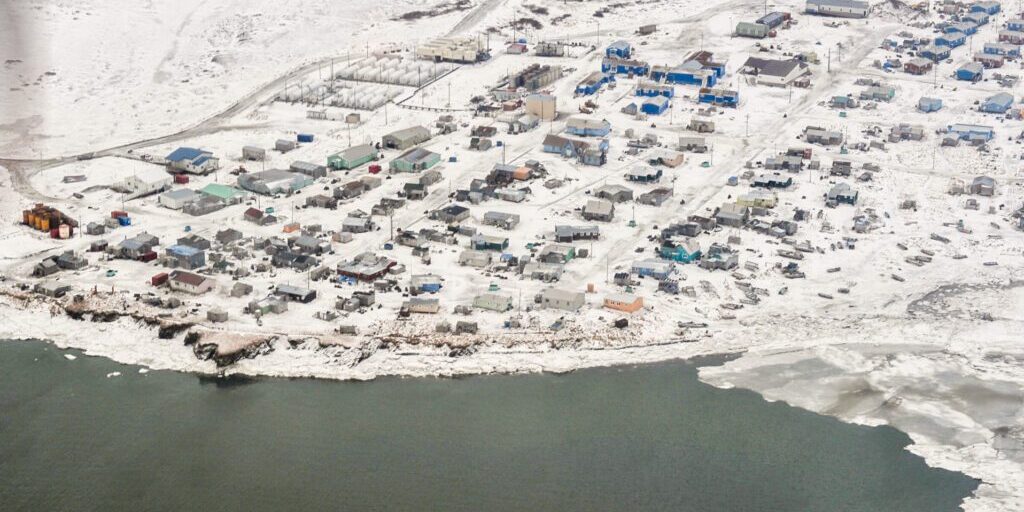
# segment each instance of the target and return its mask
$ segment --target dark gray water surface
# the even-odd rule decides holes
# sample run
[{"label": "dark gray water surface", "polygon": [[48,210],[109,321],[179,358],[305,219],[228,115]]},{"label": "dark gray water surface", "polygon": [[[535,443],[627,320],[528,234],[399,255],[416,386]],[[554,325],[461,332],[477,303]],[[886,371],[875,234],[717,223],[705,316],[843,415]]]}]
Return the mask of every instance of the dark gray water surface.
[{"label": "dark gray water surface", "polygon": [[[784,405],[767,403],[750,391],[717,389],[699,382],[694,364],[677,362],[636,367],[586,370],[567,375],[490,376],[459,379],[382,379],[367,383],[275,379],[223,380],[162,371],[139,374],[137,369],[37,342],[0,342],[0,510],[194,510],[198,511],[387,510],[731,511],[952,511],[978,484],[960,473],[934,469],[904,450],[910,439],[895,429],[854,426]],[[75,362],[64,359],[65,352],[81,356]],[[113,370],[124,375],[106,379]]]}]

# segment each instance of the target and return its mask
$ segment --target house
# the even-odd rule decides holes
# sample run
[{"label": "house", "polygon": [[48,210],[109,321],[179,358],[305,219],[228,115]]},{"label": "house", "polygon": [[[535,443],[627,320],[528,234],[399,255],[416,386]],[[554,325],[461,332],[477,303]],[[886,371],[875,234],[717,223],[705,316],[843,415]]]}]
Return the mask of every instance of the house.
[{"label": "house", "polygon": [[968,62],[958,68],[955,73],[956,78],[959,80],[975,82],[980,81],[982,78],[984,67],[981,63],[975,62]]},{"label": "house", "polygon": [[766,38],[770,30],[768,26],[760,23],[752,22],[739,22],[734,29],[734,34],[739,37],[762,38]]},{"label": "house", "polygon": [[739,73],[756,76],[756,83],[764,85],[784,87],[792,83],[809,72],[806,64],[798,59],[787,59],[783,60],[754,57],[749,57],[741,67]]},{"label": "house", "polygon": [[664,241],[659,249],[659,257],[681,263],[690,263],[699,260],[701,256],[701,248],[699,243],[693,238],[689,238],[681,241],[668,240]]},{"label": "house", "polygon": [[674,87],[670,84],[660,84],[656,82],[644,80],[639,82],[636,87],[634,93],[636,96],[647,97],[663,96],[669,98],[674,97]]},{"label": "house", "polygon": [[206,263],[205,251],[197,248],[185,245],[172,245],[165,249],[167,260],[171,266],[191,270],[203,267]]},{"label": "house", "polygon": [[534,280],[545,282],[554,282],[559,281],[564,271],[564,265],[560,263],[549,263],[541,261],[530,261],[524,265],[521,273],[524,278]]},{"label": "house", "polygon": [[698,95],[698,102],[727,107],[738,107],[739,95],[738,91],[718,88],[700,88]]},{"label": "house", "polygon": [[987,54],[985,53],[975,53],[973,57],[973,61],[981,64],[986,69],[990,69],[999,68],[1003,66],[1005,60],[1003,56]]},{"label": "house", "polygon": [[715,243],[710,246],[707,252],[702,258],[699,265],[701,268],[709,270],[729,270],[737,267],[739,262],[738,254],[731,248],[725,245]]},{"label": "house", "polygon": [[491,264],[492,258],[492,253],[490,252],[471,249],[467,249],[460,254],[459,259],[459,265],[481,268],[486,267]]},{"label": "house", "polygon": [[600,231],[597,226],[581,226],[557,225],[556,224],[554,238],[556,242],[572,242],[580,240],[595,240],[599,238]]},{"label": "house", "polygon": [[1008,30],[1015,31],[1024,31],[1024,19],[1018,17],[1009,19],[1006,23]]},{"label": "house", "polygon": [[661,280],[669,278],[675,271],[675,262],[656,259],[645,259],[634,262],[631,266],[630,273],[643,277],[650,277],[657,280]]},{"label": "house", "polygon": [[337,266],[337,270],[340,275],[361,281],[371,282],[382,277],[388,273],[389,269],[396,265],[397,262],[386,257],[381,257],[369,252],[365,252],[356,256],[350,260],[344,261]]},{"label": "house", "polygon": [[449,224],[453,224],[461,222],[469,218],[470,216],[470,210],[467,208],[456,204],[452,204],[439,209],[435,210],[430,213],[430,218],[436,220]]},{"label": "house", "polygon": [[285,284],[275,286],[274,295],[284,301],[290,302],[309,303],[316,299],[318,293],[314,290]]},{"label": "house", "polygon": [[998,42],[1007,43],[1015,45],[1019,45],[1024,44],[1024,26],[1019,29],[1013,29],[1000,31],[998,35]]},{"label": "house", "polygon": [[547,288],[540,293],[537,297],[537,302],[541,304],[541,307],[551,309],[558,309],[568,311],[576,311],[585,305],[585,295],[581,292],[577,292],[555,288]]},{"label": "house", "polygon": [[565,130],[568,134],[587,137],[606,137],[611,131],[611,124],[606,120],[599,120],[583,116],[572,116],[567,120]]},{"label": "house", "polygon": [[600,72],[594,72],[585,77],[576,87],[574,92],[578,95],[591,95],[596,93],[603,85],[609,81],[608,76]]},{"label": "house", "polygon": [[443,285],[441,277],[433,274],[420,274],[411,276],[410,281],[410,291],[413,293],[435,293],[441,290]]},{"label": "house", "polygon": [[991,0],[989,1],[985,1],[977,2],[971,5],[970,10],[971,13],[980,12],[989,15],[993,15],[999,13],[1001,9],[1000,2]]},{"label": "house", "polygon": [[969,190],[971,194],[992,197],[995,192],[995,181],[993,178],[986,176],[979,176],[974,178],[970,186]]},{"label": "house", "polygon": [[748,221],[750,213],[749,207],[735,203],[726,202],[722,204],[715,213],[713,217],[718,225],[733,227],[742,227]]},{"label": "house", "polygon": [[1000,92],[988,97],[979,107],[979,111],[987,113],[1005,114],[1010,108],[1014,101],[1013,95],[1005,92]]},{"label": "house", "polygon": [[643,308],[643,299],[636,295],[625,293],[615,293],[605,297],[603,303],[603,307],[610,309],[629,313],[633,313]]},{"label": "house", "polygon": [[739,195],[736,200],[736,204],[747,207],[770,208],[774,208],[778,202],[778,197],[776,193],[772,192],[768,189],[755,188],[746,193]]},{"label": "house", "polygon": [[202,250],[209,250],[212,246],[211,242],[203,237],[193,233],[177,239],[177,244],[179,245],[191,247]]},{"label": "house", "polygon": [[199,190],[200,194],[218,199],[227,205],[232,205],[241,203],[248,196],[247,193],[237,188],[217,183],[210,183]]},{"label": "house", "polygon": [[126,178],[124,182],[117,187],[122,189],[132,197],[139,197],[160,192],[170,188],[173,182],[173,177],[163,170],[148,167],[136,172]]},{"label": "house", "polygon": [[715,130],[715,123],[708,119],[693,117],[687,126],[687,129],[693,131],[700,133],[713,133]]},{"label": "house", "polygon": [[266,150],[263,148],[255,146],[247,145],[242,148],[242,156],[243,160],[261,161],[265,160],[266,154]]},{"label": "house", "polygon": [[373,145],[365,144],[351,147],[337,153],[328,156],[327,161],[327,166],[332,169],[339,170],[349,170],[354,169],[369,162],[379,159],[379,152]]},{"label": "house", "polygon": [[751,186],[757,188],[765,188],[769,189],[774,188],[787,188],[792,185],[793,180],[791,176],[787,176],[777,172],[772,172],[774,173],[763,174],[759,176],[752,181]]},{"label": "house", "polygon": [[178,270],[173,270],[169,275],[167,283],[169,288],[174,291],[180,291],[186,293],[197,295],[205,293],[213,289],[217,283],[214,280],[208,277],[186,271]]},{"label": "house", "polygon": [[485,213],[482,221],[484,225],[495,226],[507,230],[511,230],[515,228],[520,221],[520,215],[495,211],[489,211]]},{"label": "house", "polygon": [[651,167],[635,167],[626,173],[626,177],[628,181],[642,183],[655,183],[659,181],[663,175],[662,170]]},{"label": "house", "polygon": [[943,105],[941,99],[937,98],[926,97],[922,97],[919,101],[918,106],[918,110],[927,113],[939,111]]},{"label": "house", "polygon": [[559,243],[552,243],[544,246],[538,254],[538,259],[545,263],[567,263],[576,258],[576,248],[571,245]]},{"label": "house", "polygon": [[272,215],[266,214],[262,211],[256,208],[250,207],[243,214],[243,220],[262,226],[270,225],[277,221],[276,217]]},{"label": "house", "polygon": [[610,184],[600,187],[595,191],[594,196],[603,199],[607,200],[613,203],[620,203],[632,200],[633,198],[633,191],[626,186],[615,184]]},{"label": "house", "polygon": [[709,147],[704,137],[680,137],[677,149],[684,152],[704,153],[708,151]]},{"label": "house", "polygon": [[176,189],[159,195],[157,199],[159,204],[166,208],[174,210],[180,210],[188,203],[193,201],[199,197],[198,193],[189,189]]},{"label": "house", "polygon": [[932,61],[922,57],[916,57],[905,62],[903,68],[905,72],[915,75],[923,75],[932,71],[933,67],[933,63]]},{"label": "house", "polygon": [[1019,58],[1021,54],[1020,46],[1012,44],[997,42],[988,42],[983,45],[983,53],[991,55],[997,55],[1009,58]]},{"label": "house", "polygon": [[509,245],[509,240],[507,237],[493,236],[477,233],[470,238],[470,246],[473,250],[482,251],[503,251],[507,249]]},{"label": "house", "polygon": [[859,96],[861,100],[869,100],[889,102],[895,97],[895,88],[890,86],[878,85],[869,87],[861,92]]},{"label": "house", "polygon": [[513,309],[513,301],[511,296],[504,295],[496,293],[484,293],[474,297],[472,304],[475,309],[479,309],[498,312],[506,312]]},{"label": "house", "polygon": [[614,217],[614,205],[607,201],[593,199],[588,201],[582,210],[582,217],[586,220],[605,222],[611,222]]},{"label": "house", "polygon": [[607,57],[602,60],[601,67],[601,71],[604,73],[629,75],[634,76],[646,76],[650,70],[649,63],[637,60],[625,59],[613,57]]},{"label": "house", "polygon": [[540,41],[535,46],[535,55],[542,57],[561,57],[565,56],[565,44],[560,42]]},{"label": "house", "polygon": [[842,133],[837,131],[827,130],[823,128],[811,126],[807,126],[804,131],[804,135],[806,142],[816,144],[827,145],[838,145],[843,143],[844,138]]},{"label": "house", "polygon": [[615,57],[623,59],[627,59],[631,58],[632,52],[631,44],[627,41],[623,40],[618,40],[610,44],[605,51],[606,57]]},{"label": "house", "polygon": [[350,215],[343,219],[341,231],[356,234],[369,232],[374,228],[374,224],[369,216],[363,217],[355,217]]},{"label": "house", "polygon": [[283,170],[274,169],[265,171],[243,174],[238,177],[237,182],[242,189],[265,195],[275,195],[281,193],[289,194],[311,185],[314,179],[303,174]]},{"label": "house", "polygon": [[994,136],[994,131],[992,127],[979,125],[961,124],[954,124],[947,127],[947,132],[959,140],[966,140],[975,143],[982,143],[990,141]]},{"label": "house", "polygon": [[933,43],[938,46],[943,46],[951,48],[955,48],[961,46],[966,43],[967,35],[962,32],[952,32],[936,37]]},{"label": "house", "polygon": [[389,149],[406,150],[430,140],[431,134],[429,130],[422,126],[414,126],[387,134],[382,137],[382,146]]},{"label": "house", "polygon": [[805,10],[807,14],[826,16],[856,18],[866,18],[870,9],[869,3],[865,1],[855,0],[807,0]]},{"label": "house", "polygon": [[290,171],[303,174],[315,179],[327,177],[327,167],[322,165],[312,163],[303,161],[294,161],[289,167]]},{"label": "house", "polygon": [[951,48],[947,46],[942,46],[935,44],[931,44],[926,46],[918,51],[918,56],[937,62],[950,58],[951,52]]},{"label": "house", "polygon": [[608,148],[608,139],[601,139],[595,143],[588,141],[579,139],[575,139],[554,134],[547,134],[543,141],[543,151],[549,153],[559,154],[566,158],[575,158],[581,162],[588,165],[604,165]]},{"label": "house", "polygon": [[305,206],[308,207],[314,207],[330,209],[336,209],[338,205],[338,200],[332,197],[321,194],[306,197]]},{"label": "house", "polygon": [[165,159],[171,168],[177,170],[193,174],[207,174],[219,168],[219,159],[213,156],[211,152],[189,147],[180,147],[169,154]]},{"label": "house", "polygon": [[670,99],[664,96],[653,96],[645,99],[641,104],[640,108],[641,112],[650,115],[660,115],[667,111],[670,107]]},{"label": "house", "polygon": [[48,281],[46,282],[36,283],[33,288],[34,292],[41,295],[52,298],[59,298],[63,297],[73,289],[70,285],[61,283],[56,281]]},{"label": "house", "polygon": [[897,142],[909,140],[916,141],[921,141],[924,137],[924,127],[920,125],[913,125],[906,123],[901,123],[891,128],[888,140],[891,142]]},{"label": "house", "polygon": [[[966,36],[974,35],[980,25],[970,20],[975,17],[969,14],[962,17],[963,21],[946,24],[943,28],[943,32],[948,35],[957,34],[962,34]],[[983,20],[987,24],[987,15]]]},{"label": "house", "polygon": [[416,172],[429,169],[440,162],[441,156],[438,154],[423,148],[413,148],[406,151],[391,161],[389,167],[392,172]]},{"label": "house", "polygon": [[225,245],[239,241],[243,238],[243,234],[237,230],[229,228],[217,232],[214,238],[219,244]]},{"label": "house", "polygon": [[636,200],[641,204],[652,206],[660,206],[670,199],[674,193],[671,188],[660,187],[640,195]]},{"label": "house", "polygon": [[834,185],[826,194],[827,202],[831,204],[846,203],[844,204],[855,205],[858,197],[858,192],[845,182],[841,182]]}]

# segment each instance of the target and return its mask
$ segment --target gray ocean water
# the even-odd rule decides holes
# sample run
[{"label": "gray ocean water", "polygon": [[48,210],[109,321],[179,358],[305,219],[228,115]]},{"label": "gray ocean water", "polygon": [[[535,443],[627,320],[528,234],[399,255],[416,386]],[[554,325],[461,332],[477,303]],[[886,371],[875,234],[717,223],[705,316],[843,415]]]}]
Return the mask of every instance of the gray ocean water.
[{"label": "gray ocean water", "polygon": [[930,468],[904,449],[910,438],[895,429],[854,426],[762,399],[744,390],[721,390],[698,382],[695,362],[584,370],[566,375],[489,376],[458,379],[382,379],[366,383],[276,379],[214,379],[161,371],[139,374],[137,369],[37,342],[1,342],[0,347],[0,511],[189,510],[202,511],[375,510],[505,511],[510,510],[609,511],[642,510],[701,511],[954,511],[978,484],[960,473]]}]

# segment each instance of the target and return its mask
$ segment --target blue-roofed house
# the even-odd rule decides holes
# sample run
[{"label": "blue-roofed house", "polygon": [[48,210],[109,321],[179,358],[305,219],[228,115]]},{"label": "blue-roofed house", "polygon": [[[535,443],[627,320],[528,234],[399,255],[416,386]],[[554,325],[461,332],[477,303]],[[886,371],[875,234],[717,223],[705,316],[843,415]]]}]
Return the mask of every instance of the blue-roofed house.
[{"label": "blue-roofed house", "polygon": [[982,78],[984,68],[982,64],[977,62],[967,62],[957,69],[955,74],[957,79],[960,80],[976,82],[981,80]]},{"label": "blue-roofed house", "polygon": [[993,55],[1018,58],[1021,56],[1020,46],[1006,43],[990,42],[983,45],[983,53]]},{"label": "blue-roofed house", "polygon": [[939,46],[945,46],[951,48],[955,48],[965,44],[967,36],[961,32],[955,32],[942,35],[935,38],[935,44]]},{"label": "blue-roofed house", "polygon": [[1016,19],[1011,19],[1007,21],[1007,30],[1014,31],[1024,31],[1024,19],[1018,18],[1014,18]]},{"label": "blue-roofed house", "polygon": [[951,48],[947,46],[941,46],[937,44],[931,44],[918,51],[918,55],[936,62],[950,58],[951,52]]},{"label": "blue-roofed house", "polygon": [[206,265],[205,251],[197,248],[185,245],[173,245],[166,248],[165,252],[170,265],[179,268],[190,270],[202,267]]},{"label": "blue-roofed house", "polygon": [[170,167],[177,170],[194,174],[206,174],[219,168],[219,159],[213,156],[211,152],[189,147],[180,147],[169,154],[165,159]]},{"label": "blue-roofed house", "polygon": [[692,54],[680,65],[665,71],[665,80],[670,83],[693,85],[704,87],[713,87],[725,73],[725,64],[713,61],[713,53],[706,51],[697,51]]},{"label": "blue-roofed house", "polygon": [[622,59],[614,57],[607,57],[602,60],[601,71],[606,73],[621,74],[629,74],[639,76],[643,76],[648,74],[650,70],[649,64],[645,62],[636,60]]},{"label": "blue-roofed house", "polygon": [[586,77],[576,86],[575,93],[579,95],[588,95],[595,94],[604,84],[610,80],[609,75],[601,72],[593,72]]},{"label": "blue-roofed house", "polygon": [[1001,10],[1001,4],[996,1],[981,1],[973,4],[970,8],[970,12],[981,12],[990,15],[998,14]]},{"label": "blue-roofed house", "polygon": [[631,273],[644,277],[651,277],[657,280],[661,280],[666,279],[671,276],[675,269],[675,264],[671,261],[666,261],[654,259],[647,259],[634,262],[631,266]]},{"label": "blue-roofed house", "polygon": [[999,92],[987,98],[979,107],[980,112],[1002,114],[1007,112],[1013,104],[1014,98],[1011,94],[1004,92]]},{"label": "blue-roofed house", "polygon": [[698,99],[699,103],[706,103],[723,106],[734,107],[738,106],[739,95],[738,91],[715,88],[703,88],[699,90]]},{"label": "blue-roofed house", "polygon": [[641,111],[646,114],[651,115],[660,115],[669,109],[670,105],[670,101],[669,98],[662,96],[647,97],[641,105]]},{"label": "blue-roofed house", "polygon": [[606,57],[614,57],[622,59],[630,59],[632,54],[632,48],[630,42],[623,40],[619,40],[610,44],[606,49]]},{"label": "blue-roofed house", "polygon": [[926,97],[922,97],[919,101],[918,106],[918,110],[926,113],[935,112],[941,110],[943,105],[942,100],[938,98]]}]

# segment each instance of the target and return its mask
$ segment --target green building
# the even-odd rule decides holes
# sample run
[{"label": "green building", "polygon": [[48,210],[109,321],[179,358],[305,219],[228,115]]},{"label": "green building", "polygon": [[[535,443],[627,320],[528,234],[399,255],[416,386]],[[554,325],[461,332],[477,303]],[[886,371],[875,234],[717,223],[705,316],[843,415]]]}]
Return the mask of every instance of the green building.
[{"label": "green building", "polygon": [[337,170],[349,170],[378,159],[379,154],[375,147],[371,145],[359,145],[347,149],[335,154],[329,156],[327,160],[327,166],[332,169]]}]

